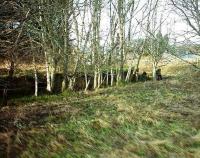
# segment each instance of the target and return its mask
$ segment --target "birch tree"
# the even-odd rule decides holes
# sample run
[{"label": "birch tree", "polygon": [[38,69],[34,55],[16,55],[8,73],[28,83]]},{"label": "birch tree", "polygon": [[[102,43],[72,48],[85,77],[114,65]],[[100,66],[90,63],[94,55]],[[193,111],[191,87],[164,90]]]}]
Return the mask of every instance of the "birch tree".
[{"label": "birch tree", "polygon": [[100,30],[101,14],[102,0],[92,0],[91,3],[91,12],[92,30],[92,42],[91,40],[92,48],[92,59],[94,67],[94,88],[95,90],[98,86],[99,88],[100,69],[99,65],[100,61]]},{"label": "birch tree", "polygon": [[70,7],[71,7],[73,2],[70,0],[65,0],[63,1],[62,2],[62,6],[63,6],[62,10],[63,14],[63,19],[64,23],[63,28],[64,29],[63,36],[64,43],[63,52],[63,76],[64,80],[63,78],[62,91],[63,91],[67,89],[67,76],[68,66],[68,62],[70,51],[69,34],[70,36],[70,26],[69,22],[72,12],[70,11]]}]

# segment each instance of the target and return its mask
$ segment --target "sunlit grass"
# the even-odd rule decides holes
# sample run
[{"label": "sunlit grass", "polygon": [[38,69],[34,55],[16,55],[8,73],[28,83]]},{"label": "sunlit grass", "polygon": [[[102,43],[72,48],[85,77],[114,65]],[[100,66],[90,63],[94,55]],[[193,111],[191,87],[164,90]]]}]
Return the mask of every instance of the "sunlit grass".
[{"label": "sunlit grass", "polygon": [[200,154],[200,103],[199,98],[200,76],[199,72],[193,71],[189,68],[183,70],[172,79],[159,82],[153,82],[137,83],[123,86],[101,89],[96,92],[91,92],[88,94],[66,92],[60,95],[42,96],[38,98],[24,98],[18,101],[23,103],[32,102],[40,102],[45,105],[50,106],[53,104],[61,102],[70,106],[78,110],[74,115],[73,112],[60,117],[49,116],[43,125],[38,127],[33,127],[19,131],[15,144],[23,147],[20,157],[24,158],[31,157],[44,158],[48,157],[57,158],[62,158],[69,157],[75,158],[83,157],[87,158],[100,157],[116,158],[121,157],[140,158],[144,157],[161,158],[175,157],[188,158],[193,157],[198,158]]}]

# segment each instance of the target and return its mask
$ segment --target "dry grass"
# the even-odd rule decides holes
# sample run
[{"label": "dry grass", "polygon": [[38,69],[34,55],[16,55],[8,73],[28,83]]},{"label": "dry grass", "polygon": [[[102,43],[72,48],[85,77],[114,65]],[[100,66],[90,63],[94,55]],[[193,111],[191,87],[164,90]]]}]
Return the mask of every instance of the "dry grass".
[{"label": "dry grass", "polygon": [[[166,70],[169,74],[176,74],[171,79],[158,82],[149,82],[132,84],[120,87],[109,88],[90,93],[84,96],[78,95],[76,97],[63,95],[59,96],[53,96],[53,100],[49,101],[45,97],[45,102],[39,101],[47,107],[55,106],[55,103],[65,106],[68,105],[74,110],[70,113],[70,111],[60,117],[52,115],[46,117],[40,126],[29,126],[26,123],[17,133],[13,143],[21,150],[17,157],[28,158],[26,157],[34,158],[35,157],[40,158],[53,157],[51,158],[77,157],[94,158],[92,157],[131,158],[167,158],[171,157],[178,158],[200,158],[200,93],[200,73],[190,68],[191,67],[173,67]],[[34,103],[36,107],[38,103]],[[29,103],[25,107],[29,107]]]}]

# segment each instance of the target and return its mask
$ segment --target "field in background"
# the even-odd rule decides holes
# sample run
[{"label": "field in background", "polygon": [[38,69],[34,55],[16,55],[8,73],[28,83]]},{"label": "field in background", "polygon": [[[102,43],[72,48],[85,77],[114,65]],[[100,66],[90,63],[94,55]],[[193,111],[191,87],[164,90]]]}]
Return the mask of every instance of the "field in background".
[{"label": "field in background", "polygon": [[[158,66],[162,69],[163,75],[168,75],[169,71],[168,70],[175,67],[180,67],[183,65],[188,66],[186,65],[190,65],[188,63],[181,60],[173,56],[168,55],[164,55],[163,60],[162,59]],[[17,65],[15,75],[18,76],[23,76],[28,75],[33,76],[34,72],[34,68],[33,64],[29,63],[25,63],[21,62],[21,63]],[[142,75],[143,71],[147,72],[151,77],[152,70],[152,66],[151,59],[148,57],[143,57],[141,60],[139,67],[140,68],[140,72]],[[0,61],[0,75],[6,75],[8,72],[9,63],[8,63],[5,61]],[[45,74],[46,69],[44,64],[38,63],[37,66],[38,73]],[[125,67],[127,70],[131,64],[133,67],[136,66],[137,62],[137,60],[128,60]],[[191,59],[184,59],[187,61],[192,62],[190,63],[198,62],[198,65],[200,65],[200,59],[194,58]],[[59,74],[60,73],[62,73],[61,68],[58,67]]]},{"label": "field in background", "polygon": [[94,158],[92,157],[127,158],[138,158],[142,157],[153,158],[167,158],[171,157],[192,158],[200,158],[200,90],[200,73],[189,66],[180,65],[176,66],[172,65],[163,69],[163,73],[170,75],[171,77],[160,82],[153,82],[137,83],[118,87],[103,89],[96,92],[90,92],[87,94],[67,92],[61,95],[43,96],[37,99],[33,98],[23,98],[12,102],[19,107],[5,108],[1,110],[1,117],[10,110],[10,114],[16,114],[12,117],[15,126],[14,130],[8,133],[0,134],[0,140],[6,144],[6,140],[11,136],[12,140],[7,146],[9,150],[5,150],[11,155],[16,154],[20,157],[25,158],[29,157],[34,158],[40,158],[53,157],[51,158],[77,157]]}]

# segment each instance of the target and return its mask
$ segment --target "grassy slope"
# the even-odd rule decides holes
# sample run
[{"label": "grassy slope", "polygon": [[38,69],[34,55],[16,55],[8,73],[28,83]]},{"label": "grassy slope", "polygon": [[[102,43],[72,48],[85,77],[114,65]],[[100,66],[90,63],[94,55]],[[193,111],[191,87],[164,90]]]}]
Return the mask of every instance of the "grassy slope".
[{"label": "grassy slope", "polygon": [[[196,158],[200,157],[200,93],[200,74],[195,72],[191,74],[183,75],[178,68],[174,71],[179,75],[172,79],[155,83],[151,82],[131,84],[124,87],[104,89],[87,95],[83,97],[77,95],[69,97],[65,100],[65,95],[42,98],[40,102],[46,102],[48,99],[68,104],[73,107],[75,111],[55,119],[54,116],[47,118],[48,122],[41,127],[36,127],[27,129],[23,129],[18,134],[15,143],[19,145],[25,143],[24,151],[20,155],[24,158],[30,157],[37,158],[50,157],[54,158],[71,157],[85,157],[90,158],[95,157],[110,158],[121,157],[125,158],[144,157],[158,157],[162,158],[175,157],[192,157]],[[54,103],[49,102],[46,106],[50,106]],[[194,75],[197,78],[193,79]]]}]

